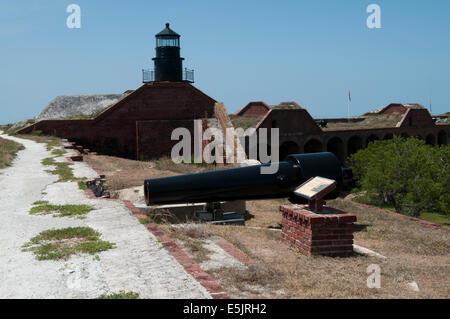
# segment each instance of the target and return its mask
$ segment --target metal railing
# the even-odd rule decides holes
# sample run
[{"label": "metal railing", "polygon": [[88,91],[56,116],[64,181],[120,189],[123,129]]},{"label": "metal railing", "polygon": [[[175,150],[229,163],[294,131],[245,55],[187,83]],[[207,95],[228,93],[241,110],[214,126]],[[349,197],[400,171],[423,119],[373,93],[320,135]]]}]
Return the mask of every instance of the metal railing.
[{"label": "metal railing", "polygon": [[143,83],[154,82],[155,80],[155,71],[151,69],[143,69],[142,72],[143,79]]},{"label": "metal railing", "polygon": [[194,71],[193,69],[189,69],[185,68],[183,71],[183,81],[186,81],[192,83],[194,82]]},{"label": "metal railing", "polygon": [[[142,69],[143,84],[144,83],[153,82],[157,81],[155,79],[155,73],[154,69]],[[190,83],[194,83],[194,70],[185,68],[182,73],[182,81],[185,81]]]}]

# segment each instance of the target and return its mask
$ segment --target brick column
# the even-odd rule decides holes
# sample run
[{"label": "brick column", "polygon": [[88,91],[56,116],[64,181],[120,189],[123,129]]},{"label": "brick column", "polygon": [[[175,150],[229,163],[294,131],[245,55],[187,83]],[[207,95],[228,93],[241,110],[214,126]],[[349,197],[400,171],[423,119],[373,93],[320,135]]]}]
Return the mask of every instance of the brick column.
[{"label": "brick column", "polygon": [[323,211],[319,214],[309,210],[307,205],[284,205],[279,208],[283,215],[282,224],[282,240],[304,255],[309,256],[318,254],[322,255],[337,256],[348,256],[352,254],[353,250],[353,223],[356,222],[356,216],[328,207],[324,207]]}]

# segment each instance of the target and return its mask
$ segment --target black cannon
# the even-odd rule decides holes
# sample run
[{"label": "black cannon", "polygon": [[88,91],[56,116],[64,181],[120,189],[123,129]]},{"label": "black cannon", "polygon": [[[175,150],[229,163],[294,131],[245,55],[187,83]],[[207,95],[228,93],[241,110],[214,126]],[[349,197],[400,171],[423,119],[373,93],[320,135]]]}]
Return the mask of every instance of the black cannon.
[{"label": "black cannon", "polygon": [[323,119],[319,120],[315,120],[316,124],[321,127],[323,128],[327,127],[328,123],[328,121]]},{"label": "black cannon", "polygon": [[325,199],[333,199],[338,196],[345,180],[351,179],[351,170],[342,168],[339,159],[332,153],[297,154],[288,156],[286,161],[278,163],[278,171],[273,174],[261,174],[261,167],[271,165],[269,164],[259,165],[170,177],[145,180],[144,191],[147,205],[162,204],[197,203],[205,202],[209,203],[242,200],[252,200],[263,199],[286,198],[295,203],[306,203],[306,200],[294,194],[294,190],[311,178],[318,176],[334,180],[338,183],[336,190],[326,196]]}]

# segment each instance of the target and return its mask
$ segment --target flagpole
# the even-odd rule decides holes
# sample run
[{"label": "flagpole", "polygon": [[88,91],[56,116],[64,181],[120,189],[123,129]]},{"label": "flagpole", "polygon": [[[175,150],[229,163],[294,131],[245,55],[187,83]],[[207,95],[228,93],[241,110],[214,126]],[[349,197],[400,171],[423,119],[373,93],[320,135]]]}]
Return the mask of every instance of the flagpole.
[{"label": "flagpole", "polygon": [[350,102],[348,99],[347,117],[349,123],[350,121]]},{"label": "flagpole", "polygon": [[347,116],[348,122],[350,122],[350,103],[351,99],[350,95],[350,91],[349,90],[348,97],[348,101]]}]

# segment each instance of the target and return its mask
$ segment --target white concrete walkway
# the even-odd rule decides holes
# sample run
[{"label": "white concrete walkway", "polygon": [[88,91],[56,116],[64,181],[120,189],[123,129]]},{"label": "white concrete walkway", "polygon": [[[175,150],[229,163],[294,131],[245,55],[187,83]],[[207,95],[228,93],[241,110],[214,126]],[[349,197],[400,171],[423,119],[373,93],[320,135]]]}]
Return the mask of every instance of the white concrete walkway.
[{"label": "white concrete walkway", "polygon": [[[95,298],[103,294],[115,293],[121,291],[131,291],[139,294],[141,298],[211,298],[210,294],[159,244],[154,236],[146,230],[121,202],[108,201],[88,198],[75,182],[56,183],[57,177],[44,172],[49,168],[41,165],[41,160],[52,155],[46,150],[46,146],[32,141],[4,135],[0,133],[1,138],[13,140],[24,145],[26,150],[20,151],[12,167],[0,170],[0,298]],[[99,258],[89,255],[72,256],[68,261],[37,261],[31,252],[22,252],[21,245],[44,230],[84,226],[90,227],[102,233],[102,240],[116,243],[116,248],[98,254]],[[86,204],[96,208],[82,220],[70,218],[55,218],[49,215],[41,216],[28,215],[33,202],[39,200],[45,200],[53,204]],[[95,173],[86,163],[78,163],[73,167],[75,176],[92,177]]]}]

